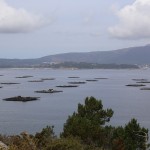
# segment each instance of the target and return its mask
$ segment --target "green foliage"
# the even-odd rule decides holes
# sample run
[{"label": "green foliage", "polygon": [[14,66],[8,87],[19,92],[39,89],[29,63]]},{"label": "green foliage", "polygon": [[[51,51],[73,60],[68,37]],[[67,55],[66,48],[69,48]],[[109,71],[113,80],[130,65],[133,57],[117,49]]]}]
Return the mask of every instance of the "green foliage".
[{"label": "green foliage", "polygon": [[46,147],[48,143],[49,143],[55,138],[54,131],[53,130],[54,126],[46,126],[48,127],[44,128],[43,129],[40,133],[36,133],[35,136],[35,140],[37,144],[38,147],[43,148],[41,147]]},{"label": "green foliage", "polygon": [[62,134],[63,137],[73,136],[76,137],[80,137],[83,142],[87,144],[101,145],[103,140],[104,129],[103,124],[104,126],[106,122],[109,122],[111,117],[112,117],[113,113],[112,109],[110,109],[104,110],[103,107],[101,100],[98,100],[93,97],[88,97],[85,99],[85,103],[83,106],[82,104],[78,104],[78,111],[73,113],[73,115],[68,117],[68,118],[65,125],[64,126],[64,130]]},{"label": "green foliage", "polygon": [[86,69],[123,69],[134,68],[138,69],[139,67],[137,65],[127,64],[105,64],[93,63],[79,62],[80,63],[74,62],[62,62],[64,63],[52,64],[44,64],[40,65],[40,67],[44,67],[57,68],[71,68]]},{"label": "green foliage", "polygon": [[124,139],[125,131],[123,127],[116,127],[113,132],[112,141],[112,150],[125,150],[125,146]]},{"label": "green foliage", "polygon": [[127,125],[126,124],[124,129],[125,131],[125,145],[126,149],[136,150],[134,149],[146,150],[147,146],[146,144],[148,140],[148,129],[147,129],[140,127],[139,122],[138,124],[136,119],[132,119]]},{"label": "green foliage", "polygon": [[147,140],[148,142],[148,129],[146,129],[142,127],[141,127],[139,123],[138,124],[136,119],[131,119],[131,121],[127,124],[126,124],[124,128],[122,127],[117,127],[114,131],[112,145],[114,146],[112,146],[114,150],[137,150],[135,149],[142,150],[146,150],[148,147]]},{"label": "green foliage", "polygon": [[84,146],[81,144],[79,140],[75,138],[69,137],[70,138],[65,138],[57,139],[53,140],[50,144],[48,144],[47,148],[44,150],[84,150]]}]

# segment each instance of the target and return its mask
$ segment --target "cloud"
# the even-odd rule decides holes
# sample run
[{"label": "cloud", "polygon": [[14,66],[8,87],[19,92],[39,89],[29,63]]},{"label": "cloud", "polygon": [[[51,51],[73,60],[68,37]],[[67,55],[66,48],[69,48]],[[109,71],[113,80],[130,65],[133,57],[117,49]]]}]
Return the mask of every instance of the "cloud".
[{"label": "cloud", "polygon": [[44,26],[48,23],[44,17],[30,13],[24,9],[17,9],[13,7],[8,5],[5,1],[6,0],[0,0],[0,33],[24,33],[33,31],[40,28]]},{"label": "cloud", "polygon": [[128,5],[118,11],[117,10],[117,15],[119,19],[119,23],[116,25],[108,29],[112,36],[116,38],[125,39],[139,39],[150,38],[150,0],[135,0],[135,2],[130,5]]}]

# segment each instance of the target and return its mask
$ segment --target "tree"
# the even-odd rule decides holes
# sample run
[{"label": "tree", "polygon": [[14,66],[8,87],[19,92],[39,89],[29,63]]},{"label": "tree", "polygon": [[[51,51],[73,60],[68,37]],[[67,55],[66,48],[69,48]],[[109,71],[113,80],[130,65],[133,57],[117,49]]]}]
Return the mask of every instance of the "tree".
[{"label": "tree", "polygon": [[80,137],[83,142],[90,145],[93,144],[99,146],[103,144],[103,138],[105,133],[104,128],[105,123],[110,121],[110,119],[113,115],[113,113],[112,109],[108,109],[104,110],[103,108],[102,101],[97,99],[93,97],[87,97],[85,100],[85,104],[78,104],[78,108],[77,112],[74,112],[72,116],[69,116],[65,124],[64,125],[63,134],[62,132],[61,136],[66,137],[72,136],[76,137]]},{"label": "tree", "polygon": [[114,131],[112,141],[112,146],[114,150],[146,150],[148,147],[147,140],[148,142],[148,129],[141,127],[139,123],[138,124],[136,119],[131,119],[131,121],[127,124],[126,124],[124,128],[122,127],[117,127]]},{"label": "tree", "polygon": [[125,133],[125,131],[123,127],[122,126],[120,127],[116,127],[113,132],[112,141],[112,150],[125,150],[125,144],[124,139],[125,135],[124,137]]},{"label": "tree", "polygon": [[148,145],[147,146],[148,136],[148,129],[146,129],[143,127],[141,127],[139,123],[138,124],[136,119],[131,119],[131,120],[127,125],[126,124],[124,129],[125,131],[125,145],[126,149],[134,150],[137,149],[142,150],[146,150]]}]

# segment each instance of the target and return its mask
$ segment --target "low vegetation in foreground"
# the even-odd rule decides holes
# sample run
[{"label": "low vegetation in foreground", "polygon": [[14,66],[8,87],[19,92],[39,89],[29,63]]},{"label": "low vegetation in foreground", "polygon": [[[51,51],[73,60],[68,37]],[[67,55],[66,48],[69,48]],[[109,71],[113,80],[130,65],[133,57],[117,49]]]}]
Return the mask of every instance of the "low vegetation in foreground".
[{"label": "low vegetation in foreground", "polygon": [[149,147],[148,140],[148,129],[140,126],[136,119],[133,119],[123,126],[114,127],[108,124],[110,120],[114,113],[112,109],[104,109],[101,100],[98,100],[93,97],[87,97],[85,100],[85,104],[78,104],[77,112],[75,112],[70,116],[69,116],[64,125],[63,131],[58,138],[54,133],[53,126],[48,126],[41,131],[33,135],[27,134],[29,133],[24,132],[19,135],[10,136],[0,135],[0,139],[6,146],[1,149],[14,150],[145,150]]}]

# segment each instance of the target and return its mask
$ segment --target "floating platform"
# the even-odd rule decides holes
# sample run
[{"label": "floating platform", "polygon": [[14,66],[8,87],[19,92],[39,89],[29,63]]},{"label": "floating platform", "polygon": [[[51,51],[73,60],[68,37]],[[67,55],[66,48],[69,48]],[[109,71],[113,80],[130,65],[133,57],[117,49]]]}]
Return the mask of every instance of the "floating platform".
[{"label": "floating platform", "polygon": [[27,75],[25,76],[20,76],[15,78],[29,78],[34,76]]},{"label": "floating platform", "polygon": [[81,81],[83,82],[79,81],[80,82],[76,81],[78,82],[67,82],[70,84],[85,84],[87,82]]},{"label": "floating platform", "polygon": [[99,77],[99,78],[93,78],[97,80],[98,79],[98,80],[101,79],[109,79],[107,78],[103,78]]},{"label": "floating platform", "polygon": [[141,88],[140,90],[150,90],[150,87],[143,87],[145,88]]},{"label": "floating platform", "polygon": [[78,85],[60,85],[55,87],[65,88],[69,88],[78,87]]},{"label": "floating platform", "polygon": [[81,78],[76,76],[70,76],[72,77],[67,77],[70,78]]},{"label": "floating platform", "polygon": [[131,79],[134,81],[147,81],[147,79]]},{"label": "floating platform", "polygon": [[42,81],[47,80],[55,80],[55,78],[41,78],[41,80],[44,80]]},{"label": "floating platform", "polygon": [[11,85],[14,84],[21,84],[19,83],[7,82],[2,82],[4,83],[0,83],[1,84]]},{"label": "floating platform", "polygon": [[150,83],[150,81],[138,81],[140,82],[135,82],[138,83]]},{"label": "floating platform", "polygon": [[147,85],[141,84],[129,84],[125,86],[137,87],[145,86]]},{"label": "floating platform", "polygon": [[95,82],[99,80],[95,79],[88,79],[90,80],[85,80],[89,82]]},{"label": "floating platform", "polygon": [[3,100],[8,101],[20,101],[22,102],[33,101],[37,100],[41,97],[28,97],[16,96],[17,97],[12,97],[3,99]]},{"label": "floating platform", "polygon": [[31,81],[27,81],[30,82],[43,82],[43,80],[29,80]]},{"label": "floating platform", "polygon": [[62,91],[51,89],[47,89],[49,90],[45,90],[35,91],[37,93],[55,93],[64,92]]}]

